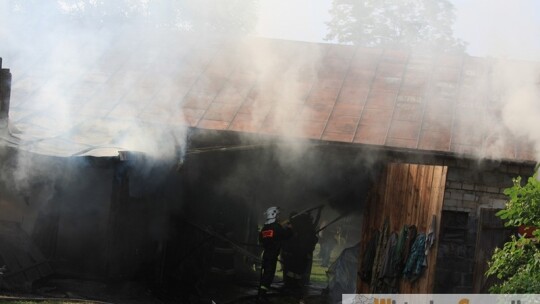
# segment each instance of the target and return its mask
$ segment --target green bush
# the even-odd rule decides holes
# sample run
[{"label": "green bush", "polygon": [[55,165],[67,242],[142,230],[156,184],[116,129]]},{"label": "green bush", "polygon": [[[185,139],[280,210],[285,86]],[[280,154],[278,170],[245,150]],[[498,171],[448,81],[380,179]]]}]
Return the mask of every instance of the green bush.
[{"label": "green bush", "polygon": [[[540,228],[534,232],[532,237],[526,238],[522,236],[518,237],[514,237],[501,248],[496,249],[489,263],[489,268],[486,275],[494,275],[502,281],[490,288],[490,292],[495,293],[540,293]],[[520,177],[514,179],[513,186],[505,190],[505,194],[510,198],[505,208],[496,214],[505,221],[505,225],[514,227],[525,226],[540,227],[540,181],[537,180],[537,173],[534,176],[529,178],[526,184],[522,185],[522,181]]]}]

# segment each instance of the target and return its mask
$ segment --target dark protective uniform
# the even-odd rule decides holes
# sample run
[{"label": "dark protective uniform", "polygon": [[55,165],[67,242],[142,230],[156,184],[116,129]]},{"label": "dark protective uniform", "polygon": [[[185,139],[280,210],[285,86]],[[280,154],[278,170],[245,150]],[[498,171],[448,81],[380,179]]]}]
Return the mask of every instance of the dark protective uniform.
[{"label": "dark protective uniform", "polygon": [[285,228],[275,221],[274,223],[264,225],[259,234],[259,241],[263,246],[264,250],[263,255],[261,282],[261,287],[265,289],[269,288],[274,278],[275,274],[277,261],[279,256],[283,240],[289,239],[292,235],[292,230],[289,228]]},{"label": "dark protective uniform", "polygon": [[315,246],[318,240],[316,236],[315,226],[313,222],[313,218],[308,214],[302,214],[291,219],[291,223],[294,228],[293,236],[283,244],[282,255],[285,287],[294,295],[301,299],[304,293],[304,285],[309,281],[308,276],[311,268],[312,256]]}]

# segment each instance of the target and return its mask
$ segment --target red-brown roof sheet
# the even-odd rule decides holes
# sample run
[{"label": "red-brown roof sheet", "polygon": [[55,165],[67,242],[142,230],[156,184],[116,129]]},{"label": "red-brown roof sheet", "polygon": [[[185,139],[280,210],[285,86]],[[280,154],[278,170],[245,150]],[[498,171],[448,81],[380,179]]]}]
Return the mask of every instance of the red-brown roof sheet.
[{"label": "red-brown roof sheet", "polygon": [[[275,87],[260,89],[253,78],[237,76],[244,70],[235,70],[234,63],[230,62],[229,68],[234,70],[228,77],[212,84],[212,88],[200,88],[187,94],[183,106],[185,117],[190,126],[199,128],[273,134],[289,134],[293,132],[299,136],[320,140],[377,145],[402,148],[448,152],[520,160],[535,160],[534,154],[529,142],[514,140],[508,131],[495,135],[490,131],[500,109],[491,107],[488,84],[485,79],[490,69],[490,60],[461,55],[443,55],[435,56],[402,51],[363,48],[351,46],[314,44],[279,41],[267,41],[264,46],[266,52],[276,47],[292,66],[295,60],[302,60],[301,55],[294,52],[296,48],[314,48],[321,52],[317,62],[311,63],[316,72],[303,74],[287,80],[286,86],[297,90],[290,100],[281,100],[283,85],[278,83]],[[279,78],[281,72],[286,73],[287,63],[272,71],[272,78]],[[495,147],[496,138],[504,140],[505,145]],[[218,70],[217,63],[212,62],[209,66],[210,70]],[[210,94],[201,98],[198,89]],[[286,106],[286,113],[276,113]],[[249,64],[243,68],[251,69]],[[506,130],[499,125],[497,129]]]},{"label": "red-brown roof sheet", "polygon": [[[492,60],[460,55],[437,55],[406,51],[263,39],[250,39],[232,44],[218,43],[192,46],[189,41],[171,41],[156,51],[139,53],[134,46],[132,58],[114,50],[106,52],[93,69],[77,71],[81,75],[68,83],[53,83],[47,78],[70,68],[68,63],[59,70],[20,71],[13,64],[12,121],[22,129],[29,129],[29,125],[37,125],[41,128],[32,135],[32,139],[49,129],[55,137],[52,126],[42,120],[59,111],[54,105],[55,84],[68,93],[70,107],[77,110],[77,117],[70,118],[71,125],[66,139],[80,145],[79,149],[91,149],[93,145],[114,146],[114,136],[104,130],[118,129],[121,133],[126,120],[172,126],[186,125],[197,128],[299,137],[327,141],[375,145],[522,161],[532,161],[536,159],[531,143],[521,138],[514,138],[501,121],[501,104],[493,102],[491,94],[494,84],[489,82]],[[113,122],[113,127],[106,128],[102,125]]]}]

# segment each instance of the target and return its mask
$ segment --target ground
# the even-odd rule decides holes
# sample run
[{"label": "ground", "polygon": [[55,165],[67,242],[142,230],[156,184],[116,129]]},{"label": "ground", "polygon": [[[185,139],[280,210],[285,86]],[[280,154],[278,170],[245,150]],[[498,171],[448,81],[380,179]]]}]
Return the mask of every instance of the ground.
[{"label": "ground", "polygon": [[[112,303],[131,304],[154,303],[182,303],[179,299],[170,293],[164,293],[136,282],[124,282],[120,284],[115,284],[86,280],[56,277],[52,277],[35,284],[33,292],[25,293],[10,293],[0,291],[0,303],[28,304],[33,303]],[[213,286],[202,299],[190,298],[187,303],[214,303],[218,304],[247,303],[257,303],[256,298],[258,281],[254,278],[249,280],[231,282],[227,284],[223,282],[211,285]],[[312,304],[327,303],[324,294],[324,290],[327,286],[326,267],[322,267],[318,254],[319,249],[317,244],[314,254],[310,284],[307,290],[308,294],[305,299],[305,303]],[[281,273],[277,274],[272,290],[264,303],[297,303],[295,299],[282,293],[282,280]],[[330,261],[334,261],[341,250],[335,248]]]}]

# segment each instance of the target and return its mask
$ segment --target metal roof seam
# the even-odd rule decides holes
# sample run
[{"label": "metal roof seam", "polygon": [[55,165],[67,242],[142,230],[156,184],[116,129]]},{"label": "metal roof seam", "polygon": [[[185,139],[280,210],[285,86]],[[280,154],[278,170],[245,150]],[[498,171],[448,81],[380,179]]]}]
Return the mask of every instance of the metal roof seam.
[{"label": "metal roof seam", "polygon": [[411,52],[409,50],[408,54],[407,59],[403,68],[403,70],[401,74],[401,81],[396,95],[394,99],[390,121],[386,130],[386,133],[384,137],[384,144],[386,145],[388,142],[388,136],[391,128],[394,122],[394,120],[399,93],[400,93],[403,86],[404,79],[409,62],[411,56]]},{"label": "metal roof seam", "polygon": [[383,51],[381,51],[378,56],[377,61],[377,62],[371,81],[368,91],[368,93],[365,98],[365,103],[357,123],[355,129],[353,136],[353,142],[356,142],[356,137],[360,128],[360,124],[364,116],[365,110],[365,105],[371,94],[373,90],[373,84],[376,78],[377,72],[378,72],[381,61],[382,55],[383,55]]},{"label": "metal roof seam", "polygon": [[[452,142],[454,138],[454,133],[455,129],[457,112],[457,102],[456,102],[460,95],[463,82],[464,68],[466,59],[464,58],[461,65],[459,79],[458,83],[459,85],[456,100],[454,100],[452,114],[452,120],[450,130],[450,134],[448,144],[448,150],[452,152]],[[458,153],[457,151],[453,151],[454,153]]]},{"label": "metal roof seam", "polygon": [[[216,58],[216,54],[219,52],[215,49],[214,53],[209,61],[201,72],[197,77],[195,81],[193,81],[192,85],[188,91],[184,96],[183,100],[180,103],[182,106],[184,102],[186,97],[187,96],[191,93],[197,82],[202,79],[203,76],[217,57]],[[217,92],[216,95],[213,97],[211,102],[207,105],[202,114],[195,125],[196,126],[198,126],[204,118],[206,114],[218,95],[225,85],[225,82]],[[233,72],[231,71],[228,76]]]},{"label": "metal roof seam", "polygon": [[[336,97],[329,116],[324,125],[323,129],[321,133],[321,139],[323,135],[324,136],[325,132],[330,121],[331,120],[335,110],[336,105],[339,100],[342,93],[343,88],[345,85],[347,77],[349,74],[351,70],[352,63],[354,59],[355,58],[359,47],[357,46],[356,46],[354,51],[349,60],[349,63],[346,71],[344,76],[342,78],[342,82],[337,95]],[[354,139],[354,134],[352,138],[351,139],[351,143]]]}]

